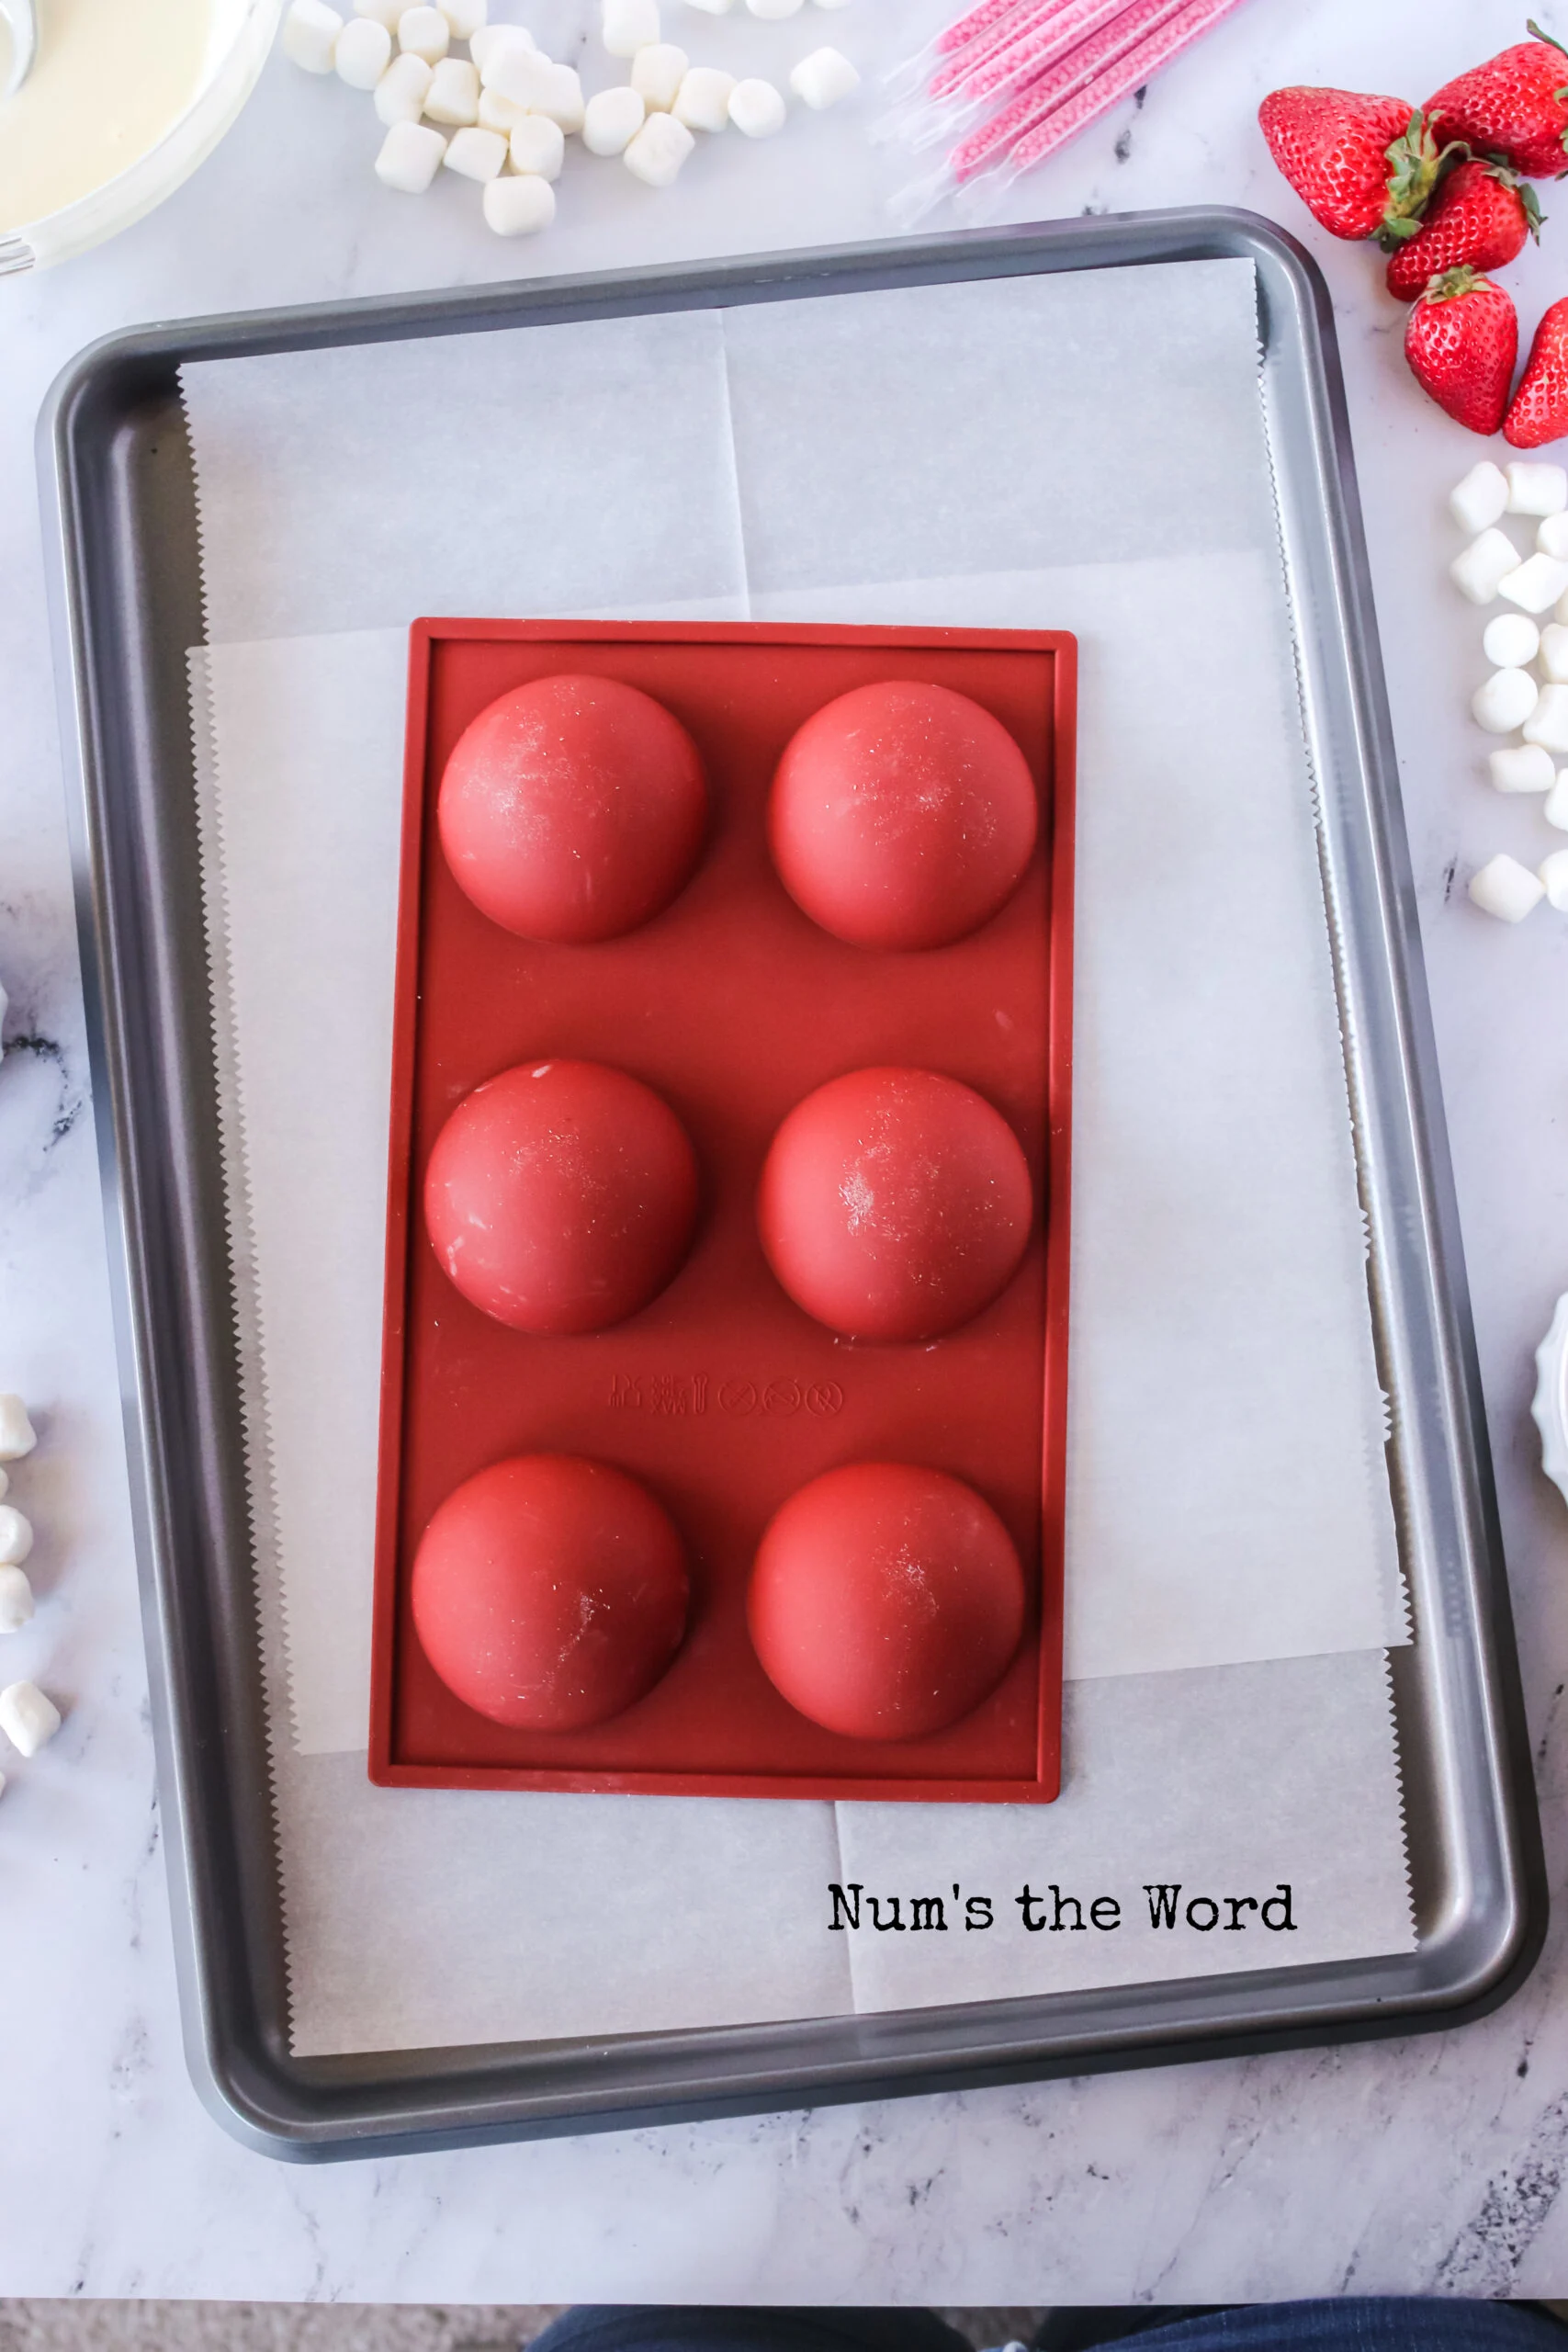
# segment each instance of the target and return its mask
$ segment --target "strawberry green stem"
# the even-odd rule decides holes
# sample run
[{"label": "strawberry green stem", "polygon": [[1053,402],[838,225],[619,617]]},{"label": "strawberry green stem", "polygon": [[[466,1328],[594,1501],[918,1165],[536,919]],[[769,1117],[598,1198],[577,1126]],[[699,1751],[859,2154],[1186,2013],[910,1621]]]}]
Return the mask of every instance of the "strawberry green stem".
[{"label": "strawberry green stem", "polygon": [[1465,264],[1434,276],[1428,282],[1422,299],[1427,302],[1434,303],[1459,299],[1473,291],[1489,287],[1490,281],[1472,266]]},{"label": "strawberry green stem", "polygon": [[1533,186],[1500,154],[1485,153],[1475,159],[1482,163],[1487,175],[1502,187],[1517,195],[1530,235],[1539,243],[1543,219]]},{"label": "strawberry green stem", "polygon": [[1472,153],[1467,143],[1456,141],[1440,149],[1427,119],[1419,108],[1413,112],[1405,131],[1384,151],[1390,168],[1385,210],[1375,236],[1385,250],[1393,250],[1416,234],[1432,196],[1445,173]]},{"label": "strawberry green stem", "polygon": [[[1542,28],[1532,19],[1527,19],[1527,28],[1537,40],[1568,56],[1568,47]],[[1568,85],[1555,90],[1551,95],[1560,103],[1568,102]],[[1568,125],[1561,134],[1561,144],[1568,152]]]}]

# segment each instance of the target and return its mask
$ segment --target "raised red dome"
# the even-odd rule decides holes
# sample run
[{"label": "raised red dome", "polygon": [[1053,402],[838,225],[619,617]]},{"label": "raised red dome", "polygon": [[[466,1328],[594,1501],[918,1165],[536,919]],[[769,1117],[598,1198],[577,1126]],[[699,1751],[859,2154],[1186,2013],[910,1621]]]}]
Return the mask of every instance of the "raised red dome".
[{"label": "raised red dome", "polygon": [[615,678],[560,673],[533,681],[493,701],[467,729],[447,760],[439,792],[436,820],[446,857],[463,891],[493,921],[525,939],[562,943],[600,942],[635,929],[663,909],[685,885],[701,852],[708,808],[700,757],[688,731],[662,704]]},{"label": "raised red dome", "polygon": [[1032,854],[1038,824],[1036,792],[1024,753],[998,720],[973,699],[935,684],[888,681],[852,690],[817,711],[792,738],[776,772],[769,807],[770,844],[777,871],[796,904],[820,927],[853,945],[893,950],[930,949],[962,939],[996,913],[1014,890]]},{"label": "raised red dome", "polygon": [[971,1487],[945,1474],[905,1464],[854,1464],[819,1476],[790,1498],[768,1525],[754,1564],[747,1607],[753,1645],[768,1678],[795,1709],[823,1727],[859,1739],[902,1740],[933,1735],[971,1713],[995,1688],[1017,1651],[1026,1613],[1023,1573],[1011,1540],[995,1511]]},{"label": "raised red dome", "polygon": [[689,1581],[682,1540],[666,1512],[642,1483],[611,1465],[569,1456],[537,1455],[503,1460],[466,1481],[437,1510],[422,1538],[412,1570],[411,1604],[420,1643],[438,1677],[466,1706],[513,1728],[549,1731],[582,1729],[619,1714],[646,1694],[670,1666],[684,1632]]},{"label": "raised red dome", "polygon": [[556,1336],[604,1329],[641,1309],[671,1280],[689,1247],[696,1213],[698,1182],[695,1154],[675,1114],[649,1088],[622,1071],[587,1061],[543,1061],[506,1070],[459,1102],[437,1139],[427,1167],[423,1198],[427,1231],[441,1264],[466,1298],[499,1321],[530,1333]]},{"label": "raised red dome", "polygon": [[1032,1222],[1032,1189],[1023,1151],[1008,1123],[977,1092],[950,1078],[919,1069],[874,1068],[836,1079],[807,1097],[784,1121],[770,1148],[760,1186],[758,1215],[762,1247],[782,1286],[815,1319],[849,1337],[894,1342],[936,1338],[969,1319],[999,1295],[1021,1261]]}]

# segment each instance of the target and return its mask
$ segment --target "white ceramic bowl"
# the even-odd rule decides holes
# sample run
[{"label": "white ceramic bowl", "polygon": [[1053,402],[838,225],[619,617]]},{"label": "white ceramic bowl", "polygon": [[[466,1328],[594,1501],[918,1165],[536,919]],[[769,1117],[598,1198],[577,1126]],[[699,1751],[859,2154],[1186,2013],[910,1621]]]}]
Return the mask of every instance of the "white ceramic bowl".
[{"label": "white ceramic bowl", "polygon": [[43,266],[80,254],[143,217],[182,184],[212,150],[238,115],[258,76],[273,41],[284,0],[212,0],[212,25],[200,82],[189,107],[151,150],[99,187],[35,222],[0,233],[0,276]]}]

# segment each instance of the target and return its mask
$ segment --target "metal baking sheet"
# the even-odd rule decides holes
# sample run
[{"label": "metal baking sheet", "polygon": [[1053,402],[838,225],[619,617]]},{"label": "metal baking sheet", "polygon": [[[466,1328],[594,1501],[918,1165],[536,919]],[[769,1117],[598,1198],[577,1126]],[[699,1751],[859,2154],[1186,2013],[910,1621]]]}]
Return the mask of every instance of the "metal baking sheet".
[{"label": "metal baking sheet", "polygon": [[[198,2088],[220,2120],[266,2154],[312,2160],[863,2098],[1449,2027],[1495,2007],[1529,1973],[1546,1928],[1546,1883],[1405,840],[1329,299],[1313,261],[1271,223],[1237,211],[1193,209],[691,267],[181,322],[118,335],[83,354],[55,386],[39,424],[39,462],[117,1332],[187,2052]],[[994,277],[1221,257],[1251,259],[1258,274],[1262,367],[1309,748],[1321,789],[1320,856],[1334,933],[1381,1374],[1395,1408],[1390,1474],[1416,1636],[1392,1662],[1418,1933],[1415,1952],[1369,1961],[887,2014],[571,2041],[308,2059],[290,2054],[210,1030],[184,650],[203,637],[194,486],[175,377],[186,361]]]}]

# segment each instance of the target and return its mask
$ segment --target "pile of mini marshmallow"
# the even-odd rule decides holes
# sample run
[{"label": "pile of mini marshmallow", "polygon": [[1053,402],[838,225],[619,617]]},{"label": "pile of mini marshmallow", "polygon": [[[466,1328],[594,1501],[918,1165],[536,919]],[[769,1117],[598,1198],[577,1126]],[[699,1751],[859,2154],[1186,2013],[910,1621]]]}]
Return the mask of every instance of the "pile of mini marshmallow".
[{"label": "pile of mini marshmallow", "polygon": [[[629,81],[585,99],[577,70],[547,58],[522,26],[488,24],[488,0],[448,0],[408,6],[405,0],[354,0],[355,13],[347,21],[325,0],[293,0],[283,23],[282,47],[295,63],[371,93],[386,134],[374,167],[384,186],[409,194],[424,193],[443,168],[481,185],[484,219],[499,235],[530,234],[551,224],[567,137],[576,133],[596,156],[618,156],[637,178],[653,188],[671,187],[696,146],[694,132],[717,133],[731,125],[753,140],[779,131],[787,118],[786,97],[773,83],[692,63],[682,48],[662,40],[659,0],[603,0],[602,38],[611,56],[629,61]],[[819,111],[856,88],[860,74],[839,51],[823,46],[800,58],[788,75],[789,87],[805,105]],[[752,16],[773,19],[795,16],[804,0],[745,0]],[[733,0],[686,0],[710,17],[728,13]],[[818,8],[841,8],[849,0],[814,0]],[[468,58],[450,54],[454,41],[468,45]]]},{"label": "pile of mini marshmallow", "polygon": [[[1449,502],[1453,517],[1472,537],[1450,570],[1461,594],[1480,607],[1500,599],[1511,608],[1488,620],[1482,645],[1494,670],[1472,698],[1476,722],[1492,736],[1521,738],[1490,753],[1491,780],[1499,792],[1543,795],[1542,812],[1549,824],[1568,832],[1568,769],[1557,770],[1556,756],[1568,757],[1568,469],[1550,463],[1515,461],[1504,469],[1483,459],[1458,484]],[[1507,854],[1498,854],[1472,876],[1468,893],[1476,906],[1504,921],[1517,922],[1544,899],[1568,913],[1568,848],[1548,854],[1535,872]],[[1535,550],[1525,557],[1501,524],[1505,515],[1529,518],[1537,524]]]},{"label": "pile of mini marshmallow", "polygon": [[[9,1487],[9,1470],[0,1466],[0,1635],[20,1630],[34,1615],[34,1595],[23,1565],[32,1552],[34,1531],[23,1513],[5,1499]],[[32,1681],[21,1679],[0,1690],[0,1731],[24,1758],[31,1758],[61,1728],[62,1716],[52,1702]],[[38,1441],[23,1399],[15,1394],[0,1394],[0,1465],[14,1464],[32,1452]],[[0,1771],[0,1791],[4,1790],[6,1777]]]},{"label": "pile of mini marshmallow", "polygon": [[[32,1453],[38,1441],[22,1397],[11,1393],[0,1393],[0,1635],[22,1629],[34,1616],[34,1595],[23,1565],[33,1549],[34,1531],[25,1515],[6,1500],[10,1473],[6,1466]],[[0,1690],[0,1732],[23,1757],[29,1758],[61,1729],[62,1716],[51,1700],[30,1680],[19,1680]],[[0,984],[0,1023],[4,1023],[9,1001],[6,989]],[[6,1774],[0,1770],[0,1792],[5,1791]]]}]

